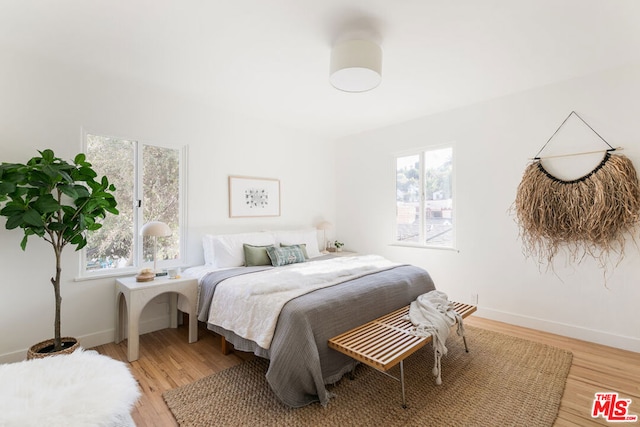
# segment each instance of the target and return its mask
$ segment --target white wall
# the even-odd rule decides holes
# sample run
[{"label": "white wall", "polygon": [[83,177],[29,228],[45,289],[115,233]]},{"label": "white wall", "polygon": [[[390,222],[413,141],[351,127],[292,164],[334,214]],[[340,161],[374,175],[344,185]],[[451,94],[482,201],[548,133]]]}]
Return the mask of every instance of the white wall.
[{"label": "white wall", "polygon": [[[540,271],[534,261],[522,255],[517,226],[509,212],[525,166],[573,109],[614,146],[623,146],[625,155],[640,169],[640,147],[637,124],[640,111],[640,63],[635,65],[415,120],[340,140],[337,166],[339,187],[338,195],[337,236],[352,250],[382,254],[392,259],[422,266],[430,272],[437,286],[454,299],[469,302],[472,292],[479,295],[479,315],[635,351],[640,351],[640,317],[636,314],[640,298],[640,249],[629,244],[623,262],[612,271],[605,283],[602,270],[589,258],[579,265],[568,265],[560,256],[554,272]],[[454,141],[456,150],[457,230],[457,252],[392,246],[395,194],[393,152]]]},{"label": "white wall", "polygon": [[[81,130],[153,143],[175,145],[188,145],[188,258],[191,264],[202,261],[200,237],[205,231],[222,232],[300,227],[311,227],[325,219],[334,222],[335,156],[330,142],[300,132],[271,125],[258,119],[219,111],[142,84],[109,78],[90,70],[74,70],[48,60],[30,58],[12,52],[3,52],[3,64],[0,73],[0,162],[24,162],[36,154],[38,149],[52,148],[58,156],[69,159],[81,150]],[[20,250],[21,230],[5,230],[3,218],[0,225],[0,332],[0,362],[22,359],[28,346],[53,336],[53,294],[49,280],[55,269],[52,249],[45,243],[31,238],[25,253]],[[79,270],[79,255],[69,248],[63,253],[62,310],[62,332],[81,339],[82,344],[87,347],[113,341],[115,320],[114,279],[75,281]],[[276,218],[229,219],[227,177],[232,174],[281,179],[281,216]],[[166,298],[159,298],[146,307],[140,327],[147,331],[168,325],[168,308]]]}]

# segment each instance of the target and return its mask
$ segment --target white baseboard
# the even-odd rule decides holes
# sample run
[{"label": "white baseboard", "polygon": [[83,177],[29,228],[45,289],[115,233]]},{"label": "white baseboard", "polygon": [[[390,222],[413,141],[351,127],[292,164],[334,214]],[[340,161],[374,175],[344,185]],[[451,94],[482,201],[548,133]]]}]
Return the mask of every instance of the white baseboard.
[{"label": "white baseboard", "polygon": [[0,355],[0,363],[12,363],[21,361],[26,359],[26,357],[27,349],[23,349],[25,350],[22,350],[10,353],[6,353],[2,355]]},{"label": "white baseboard", "polygon": [[640,338],[613,334],[606,332],[547,320],[486,308],[478,307],[477,316],[506,323],[547,332],[599,344],[640,353]]},{"label": "white baseboard", "polygon": [[[115,338],[115,325],[114,328],[104,331],[76,337],[79,341],[81,346],[86,349],[105,344],[114,342]],[[170,323],[169,314],[151,319],[145,320],[140,323],[139,330],[141,335],[147,333],[163,329],[170,327]],[[12,363],[22,361],[26,359],[26,355],[28,348],[25,349],[0,355],[0,363]]]}]

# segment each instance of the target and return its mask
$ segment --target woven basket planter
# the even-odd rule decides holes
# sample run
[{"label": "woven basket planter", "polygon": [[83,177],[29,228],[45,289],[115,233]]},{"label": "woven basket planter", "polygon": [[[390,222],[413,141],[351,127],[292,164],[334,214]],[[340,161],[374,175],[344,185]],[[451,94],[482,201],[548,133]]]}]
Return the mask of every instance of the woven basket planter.
[{"label": "woven basket planter", "polygon": [[78,339],[71,337],[61,337],[63,349],[53,353],[54,339],[50,339],[31,346],[28,350],[27,355],[27,360],[44,358],[50,356],[73,353],[80,345]]}]

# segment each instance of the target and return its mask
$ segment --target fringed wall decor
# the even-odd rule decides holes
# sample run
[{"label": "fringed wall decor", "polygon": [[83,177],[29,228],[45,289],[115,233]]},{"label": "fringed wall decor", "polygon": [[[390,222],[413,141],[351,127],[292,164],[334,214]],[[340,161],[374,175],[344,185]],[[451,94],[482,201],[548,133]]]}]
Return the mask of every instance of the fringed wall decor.
[{"label": "fringed wall decor", "polygon": [[573,113],[609,146],[600,164],[588,174],[578,179],[567,181],[555,177],[543,167],[539,155],[553,137],[553,135],[526,169],[518,189],[514,207],[525,254],[549,265],[560,249],[567,249],[571,261],[580,262],[586,254],[595,257],[603,268],[608,265],[611,254],[618,254],[618,262],[624,255],[625,237],[632,236],[640,218],[640,185],[632,162],[623,155],[611,154],[617,150],[610,145],[573,111],[556,131],[554,136]]}]

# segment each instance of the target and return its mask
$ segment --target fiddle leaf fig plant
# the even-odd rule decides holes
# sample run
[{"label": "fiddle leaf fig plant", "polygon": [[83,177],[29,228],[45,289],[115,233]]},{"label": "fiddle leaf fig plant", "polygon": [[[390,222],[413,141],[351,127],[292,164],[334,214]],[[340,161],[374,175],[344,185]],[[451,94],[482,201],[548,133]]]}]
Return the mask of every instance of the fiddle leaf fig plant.
[{"label": "fiddle leaf fig plant", "polygon": [[56,268],[55,276],[50,279],[55,294],[54,352],[62,349],[60,323],[62,298],[60,292],[61,266],[61,253],[67,245],[74,246],[77,251],[87,245],[86,234],[101,227],[99,220],[109,214],[118,215],[117,203],[113,193],[115,189],[114,185],[110,184],[106,176],[97,180],[97,174],[82,152],[75,156],[72,164],[55,156],[52,150],[46,149],[25,163],[0,163],[0,216],[6,217],[6,230],[21,228],[25,234],[20,244],[22,251],[26,249],[28,238],[34,236],[43,239],[51,245],[54,251]]}]

